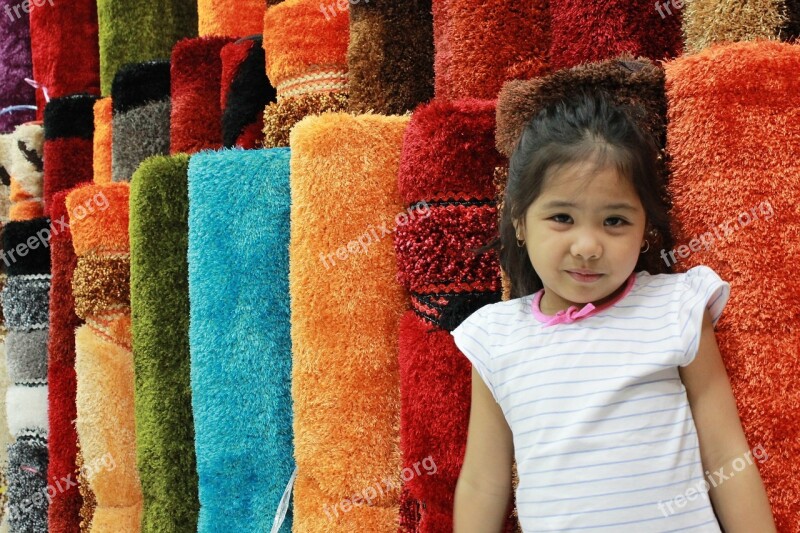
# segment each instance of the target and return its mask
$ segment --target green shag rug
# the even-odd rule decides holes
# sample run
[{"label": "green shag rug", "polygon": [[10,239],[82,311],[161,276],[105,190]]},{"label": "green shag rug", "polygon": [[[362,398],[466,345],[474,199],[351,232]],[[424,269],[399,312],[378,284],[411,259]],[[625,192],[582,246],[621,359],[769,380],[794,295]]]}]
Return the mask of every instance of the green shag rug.
[{"label": "green shag rug", "polygon": [[137,463],[140,475],[144,500],[142,532],[196,531],[199,505],[190,380],[188,268],[187,260],[188,238],[188,192],[187,177],[189,157],[183,153],[173,156],[155,156],[144,161],[132,177],[130,195],[131,292],[133,352],[135,376],[135,407]]},{"label": "green shag rug", "polygon": [[197,2],[189,0],[97,0],[99,35],[101,93],[104,97],[110,95],[112,82],[116,73],[124,64],[142,62],[155,59],[169,59],[174,45],[183,38],[198,36]]}]

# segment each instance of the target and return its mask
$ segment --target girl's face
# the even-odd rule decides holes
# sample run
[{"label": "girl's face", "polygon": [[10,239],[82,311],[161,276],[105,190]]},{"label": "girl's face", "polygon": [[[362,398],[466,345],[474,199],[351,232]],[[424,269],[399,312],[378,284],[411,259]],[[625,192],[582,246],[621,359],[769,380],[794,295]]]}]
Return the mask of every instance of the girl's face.
[{"label": "girl's face", "polygon": [[547,175],[540,195],[528,208],[525,214],[523,224],[515,223],[517,237],[524,240],[532,266],[542,280],[545,290],[539,306],[544,314],[553,314],[572,305],[581,306],[589,301],[598,306],[613,298],[635,268],[642,247],[646,220],[644,209],[632,184],[611,166],[597,171],[591,161],[563,167]]}]

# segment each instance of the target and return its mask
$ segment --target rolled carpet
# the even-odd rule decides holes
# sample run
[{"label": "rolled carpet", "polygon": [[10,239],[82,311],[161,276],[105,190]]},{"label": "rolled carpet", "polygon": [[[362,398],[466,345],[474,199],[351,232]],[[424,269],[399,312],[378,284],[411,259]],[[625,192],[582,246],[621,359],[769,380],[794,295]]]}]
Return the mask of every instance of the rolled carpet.
[{"label": "rolled carpet", "polygon": [[[100,64],[98,52],[98,29],[97,4],[95,0],[74,0],[66,2],[36,0],[30,3],[30,24],[34,79],[47,89],[50,98],[57,98],[76,93],[100,94]],[[44,91],[37,91],[37,99],[39,111],[38,118],[42,118],[46,103]]]},{"label": "rolled carpet", "polygon": [[[10,384],[5,393],[6,417],[9,431],[15,440],[8,448],[7,492],[8,502],[8,523],[10,531],[47,531],[48,500],[45,496],[47,484],[47,440],[48,436],[47,401],[47,353],[49,292],[50,288],[49,234],[50,222],[45,217],[32,220],[8,223],[3,232],[3,259],[7,259],[17,253],[2,291],[3,313],[8,331],[6,339],[6,362]],[[28,248],[35,252],[28,255]]]},{"label": "rolled carpet", "polygon": [[352,2],[350,9],[350,36],[348,52],[348,73],[349,111],[355,113],[373,112],[383,114],[402,114],[433,98],[433,22],[431,12],[431,1],[402,0],[370,4],[366,2]]},{"label": "rolled carpet", "polygon": [[112,131],[113,109],[111,97],[106,97],[96,101],[93,108],[94,118],[93,151],[93,176],[94,182],[99,184],[112,182],[112,139],[113,135]]},{"label": "rolled carpet", "polygon": [[114,79],[112,99],[113,116],[112,121],[112,178],[114,182],[129,181],[139,164],[145,159],[154,155],[168,155],[170,146],[170,65],[168,61],[150,61],[142,63],[127,65],[118,72]]},{"label": "rolled carpet", "polygon": [[222,111],[222,132],[223,146],[227,148],[236,147],[251,149],[263,147],[263,114],[265,106],[276,99],[276,92],[266,76],[264,51],[262,46],[263,38],[259,35],[242,39],[224,46],[221,51],[222,69],[221,107]]},{"label": "rolled carpet", "polygon": [[43,199],[45,216],[50,216],[50,209],[55,193],[69,189],[79,184],[92,181],[93,143],[93,131],[94,125],[93,106],[98,97],[87,94],[78,94],[52,99],[46,106],[44,116],[44,192]]},{"label": "rolled carpet", "polygon": [[50,216],[59,230],[52,233],[50,241],[52,275],[49,308],[50,318],[49,337],[47,346],[48,408],[49,431],[48,448],[49,460],[47,478],[63,483],[64,490],[58,490],[52,495],[48,511],[48,531],[54,533],[80,533],[80,512],[83,502],[76,475],[77,433],[73,422],[76,418],[75,331],[82,323],[75,313],[74,300],[71,287],[73,275],[77,262],[68,225],[64,227],[56,220],[69,224],[69,215],[65,202],[69,189],[57,193],[53,196]]},{"label": "rolled carpet", "polygon": [[[329,113],[307,118],[297,124],[291,133],[291,171],[292,215],[290,253],[291,336],[293,345],[292,396],[294,411],[295,456],[298,466],[294,522],[299,531],[396,531],[399,510],[401,459],[399,443],[400,397],[398,366],[397,325],[406,307],[407,293],[396,283],[397,269],[391,238],[383,239],[383,225],[394,223],[394,217],[405,210],[397,191],[397,176],[404,131],[410,117]],[[352,496],[387,479],[391,485],[369,504],[350,502]],[[359,139],[359,143],[341,142],[345,139]]]},{"label": "rolled carpet", "polygon": [[[189,163],[189,240],[188,244],[191,380],[200,505],[198,532],[271,530],[281,498],[294,470],[290,385],[292,352],[288,292],[288,244],[290,213],[289,172],[289,149],[281,148],[268,150],[203,152],[192,157]],[[292,509],[279,531],[292,531]]]},{"label": "rolled carpet", "polygon": [[43,216],[42,190],[43,186],[43,152],[44,136],[43,127],[38,123],[27,123],[17,127],[11,135],[8,147],[9,152],[7,157],[10,163],[10,197],[11,205],[9,211],[9,220],[30,220]]},{"label": "rolled carpet", "polygon": [[[18,0],[0,0],[0,36],[0,109],[11,106],[35,104],[35,95],[33,87],[25,82],[24,78],[32,76],[31,44],[30,39],[30,19],[24,13],[20,16],[4,16],[15,7],[19,10],[20,6]],[[10,112],[0,115],[0,134],[9,133],[18,125],[35,119],[35,110],[21,110],[16,112]]]},{"label": "rolled carpet", "polygon": [[670,10],[671,2],[664,0],[655,2],[655,7],[653,0],[613,0],[600,3],[575,0],[550,0],[550,12],[552,19],[552,37],[549,54],[553,71],[571,67],[588,62],[596,62],[615,57],[625,53],[657,60],[676,57],[682,53],[681,13],[677,10]]},{"label": "rolled carpet", "polygon": [[222,148],[221,108],[218,104],[220,100],[222,65],[220,54],[222,47],[235,40],[228,37],[203,37],[182,40],[174,47],[171,58],[171,110],[170,133],[170,153],[194,153],[200,150]]},{"label": "rolled carpet", "polygon": [[262,29],[265,4],[264,0],[248,0],[240,1],[235,4],[222,0],[197,0],[199,36],[229,36],[233,37],[244,36],[260,33]]},{"label": "rolled carpet", "polygon": [[426,475],[413,476],[404,483],[410,495],[420,506],[419,532],[452,531],[452,514],[455,488],[464,458],[470,399],[470,364],[460,353],[448,332],[481,306],[501,300],[500,266],[495,254],[474,255],[470,250],[486,244],[497,231],[497,210],[493,180],[494,169],[506,161],[495,147],[495,107],[493,101],[461,100],[455,102],[437,101],[417,108],[406,131],[398,177],[398,187],[404,203],[408,208],[408,222],[397,228],[394,237],[398,268],[397,279],[411,294],[411,309],[402,316],[399,329],[399,353],[401,400],[401,440],[404,468],[426,467]]},{"label": "rolled carpet", "polygon": [[76,427],[84,463],[85,475],[97,501],[92,520],[92,532],[137,532],[141,529],[142,493],[136,464],[134,406],[134,372],[131,348],[129,292],[129,268],[128,217],[129,186],[126,182],[102,185],[86,185],[72,191],[66,198],[67,209],[71,215],[73,244],[77,259],[72,281],[76,315],[86,322],[75,331],[76,406],[77,416]]},{"label": "rolled carpet", "polygon": [[[661,151],[657,178],[659,193],[665,207],[669,205],[667,186],[668,178],[667,154],[665,150],[666,136],[666,103],[663,69],[647,58],[637,58],[624,54],[617,58],[561,70],[550,75],[526,81],[511,81],[504,86],[498,98],[496,142],[500,152],[510,157],[526,123],[542,109],[582,90],[601,90],[608,94],[616,104],[626,106],[628,112],[643,130],[650,133]],[[668,220],[660,221],[650,221],[658,233],[648,237],[651,245],[648,252],[641,254],[635,270],[645,270],[653,274],[670,271],[660,256],[661,248],[671,248],[673,243],[672,233]],[[523,296],[514,292],[512,297]]]},{"label": "rolled carpet", "polygon": [[800,46],[764,40],[709,47],[695,55],[682,57],[665,64],[669,114],[667,147],[672,157],[673,216],[677,243],[676,269],[684,271],[698,264],[708,265],[731,284],[731,310],[717,325],[717,337],[749,444],[762,448],[769,459],[757,464],[770,499],[778,531],[796,531],[800,526],[800,485],[795,458],[800,450],[800,427],[791,410],[800,402],[800,390],[796,385],[800,337],[796,316],[800,313],[793,264],[785,259],[795,255],[800,221],[797,206],[800,201],[800,166],[793,156],[800,148],[800,81],[796,75],[800,66]]},{"label": "rolled carpet", "polygon": [[188,198],[187,183],[188,155],[170,157],[154,157],[144,161],[134,175],[130,190],[131,292],[133,358],[135,375],[135,404],[137,464],[141,480],[144,505],[142,531],[196,531],[199,506],[190,377],[189,330],[189,295],[187,258],[188,236]]},{"label": "rolled carpet", "polygon": [[264,147],[289,146],[289,132],[297,122],[307,116],[319,114],[328,111],[344,111],[347,105],[347,51],[349,36],[349,21],[348,12],[340,13],[334,17],[322,17],[317,0],[288,0],[267,9],[264,19],[263,47],[265,51],[267,74],[270,81],[277,91],[277,101],[268,105],[264,112]]},{"label": "rolled carpet", "polygon": [[550,42],[548,0],[536,0],[520,4],[498,0],[433,0],[433,19],[436,50],[435,65],[435,92],[438,99],[453,100],[467,97],[495,99],[504,81],[511,79],[527,79],[545,74],[548,69],[547,55]]},{"label": "rolled carpet", "polygon": [[772,39],[792,40],[800,36],[800,3],[796,0],[748,0],[743,2],[739,0],[694,0],[686,3],[682,10],[686,52],[694,53],[718,43]]},{"label": "rolled carpet", "polygon": [[183,38],[197,36],[198,21],[197,16],[197,2],[190,0],[97,0],[99,31],[100,76],[102,96],[112,95],[112,83],[117,73],[125,64],[168,59],[175,44]]}]

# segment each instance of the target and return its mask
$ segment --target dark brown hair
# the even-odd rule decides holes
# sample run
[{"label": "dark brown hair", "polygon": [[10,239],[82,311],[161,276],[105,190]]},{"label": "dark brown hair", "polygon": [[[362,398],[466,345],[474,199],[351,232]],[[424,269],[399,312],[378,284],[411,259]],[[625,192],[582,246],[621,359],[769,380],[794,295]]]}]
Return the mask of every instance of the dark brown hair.
[{"label": "dark brown hair", "polygon": [[672,247],[668,215],[670,202],[666,190],[662,153],[652,135],[640,127],[635,117],[643,117],[644,109],[634,104],[617,105],[605,91],[581,90],[571,97],[543,109],[526,124],[510,158],[507,183],[502,200],[498,236],[479,251],[497,250],[502,268],[510,278],[512,299],[534,293],[543,286],[529,259],[526,247],[518,247],[513,220],[523,221],[527,209],[541,193],[549,169],[593,159],[598,168],[613,164],[620,175],[630,180],[636,191],[644,208],[647,224],[645,235],[651,248],[641,255],[634,271],[646,270],[653,274],[670,271],[658,255],[661,247]]}]

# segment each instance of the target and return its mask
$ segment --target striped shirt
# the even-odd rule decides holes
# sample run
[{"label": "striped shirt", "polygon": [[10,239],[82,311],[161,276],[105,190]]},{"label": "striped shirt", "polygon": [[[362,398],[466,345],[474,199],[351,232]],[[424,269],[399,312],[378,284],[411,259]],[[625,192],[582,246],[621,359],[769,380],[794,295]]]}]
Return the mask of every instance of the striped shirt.
[{"label": "striped shirt", "polygon": [[646,272],[634,273],[632,282],[608,307],[574,322],[545,326],[541,313],[532,312],[535,295],[487,305],[470,315],[452,334],[456,344],[479,373],[502,410],[513,434],[514,451],[520,482],[515,494],[518,512],[523,531],[662,532],[673,531],[720,532],[707,492],[696,430],[678,368],[689,365],[697,353],[705,308],[709,309],[715,326],[730,295],[730,286],[707,266],[697,266],[684,273],[651,275]]}]

